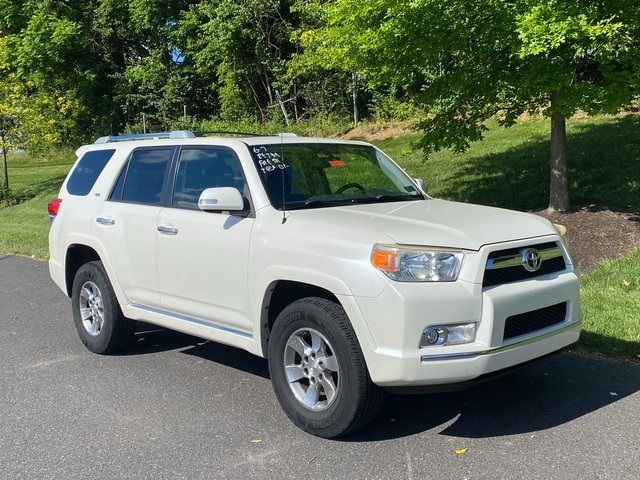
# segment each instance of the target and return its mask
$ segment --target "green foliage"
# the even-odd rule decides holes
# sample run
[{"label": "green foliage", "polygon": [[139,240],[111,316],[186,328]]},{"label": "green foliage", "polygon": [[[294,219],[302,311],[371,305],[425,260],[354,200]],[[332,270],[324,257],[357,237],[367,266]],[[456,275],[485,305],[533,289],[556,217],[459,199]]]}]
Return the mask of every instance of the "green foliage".
[{"label": "green foliage", "polygon": [[226,121],[217,119],[201,120],[189,119],[185,121],[181,119],[172,123],[171,129],[179,130],[186,129],[198,132],[238,132],[260,134],[273,134],[281,132],[291,132],[303,136],[309,136],[330,137],[342,134],[349,130],[353,126],[352,119],[343,117],[330,116],[306,120],[302,120],[289,126],[285,125],[281,119],[269,121],[265,123],[252,119],[243,119]]},{"label": "green foliage", "polygon": [[181,41],[180,49],[192,61],[197,71],[216,82],[220,107],[220,116],[226,120],[251,116],[266,121],[269,117],[267,110],[274,101],[274,89],[283,87],[278,84],[285,62],[293,47],[289,39],[290,35],[289,6],[287,1],[267,0],[248,0],[241,2],[230,0],[216,1],[200,1],[183,14],[174,36]]},{"label": "green foliage", "polygon": [[97,135],[131,131],[140,127],[145,113],[148,130],[164,130],[183,116],[185,107],[189,118],[235,121],[254,120],[261,123],[280,121],[282,116],[275,91],[280,93],[291,120],[298,121],[323,116],[346,116],[351,114],[350,74],[335,69],[298,72],[289,68],[290,58],[302,48],[294,32],[316,23],[318,19],[292,7],[292,0],[92,0],[0,0],[0,82],[6,74],[26,86],[21,103],[28,103],[35,98],[48,100],[42,115],[50,120],[56,133],[55,143],[75,144],[92,139]]},{"label": "green foliage", "polygon": [[[578,109],[591,113],[614,112],[637,96],[640,57],[636,54],[639,37],[640,11],[632,0],[589,2],[582,0],[457,0],[442,2],[435,0],[159,0],[0,0],[0,83],[8,76],[24,86],[21,104],[41,103],[42,117],[51,123],[58,143],[78,144],[95,136],[138,128],[145,112],[148,129],[165,129],[182,117],[185,105],[189,118],[270,123],[282,120],[275,90],[280,93],[290,118],[295,121],[352,115],[352,73],[359,73],[358,106],[361,118],[384,120],[422,119],[422,145],[428,153],[448,147],[461,152],[485,133],[484,121],[497,114],[502,125],[510,125],[524,112],[560,113],[567,117]],[[553,93],[556,100],[551,109],[549,99]]]},{"label": "green foliage", "polygon": [[[502,125],[512,125],[521,114],[542,111],[547,115],[558,112],[567,117],[580,109],[589,113],[614,112],[637,96],[640,71],[640,59],[635,52],[639,36],[640,14],[635,2],[627,0],[600,2],[586,2],[579,0],[517,0],[510,2],[499,0],[457,0],[446,2],[435,0],[373,0],[366,2],[355,0],[338,0],[331,2],[315,0],[304,4],[308,13],[323,17],[321,27],[303,32],[301,37],[305,52],[295,60],[299,69],[340,68],[361,73],[373,87],[390,84],[408,91],[418,90],[414,100],[428,108],[428,116],[420,123],[424,134],[421,143],[427,153],[445,148],[460,152],[468,148],[469,142],[480,139],[485,131],[484,121],[498,114]],[[558,100],[550,107],[552,93]]]},{"label": "green foliage", "polygon": [[394,121],[392,120],[402,121],[418,119],[424,112],[409,98],[399,98],[396,92],[389,93],[373,91],[369,107],[374,120],[379,122]]}]

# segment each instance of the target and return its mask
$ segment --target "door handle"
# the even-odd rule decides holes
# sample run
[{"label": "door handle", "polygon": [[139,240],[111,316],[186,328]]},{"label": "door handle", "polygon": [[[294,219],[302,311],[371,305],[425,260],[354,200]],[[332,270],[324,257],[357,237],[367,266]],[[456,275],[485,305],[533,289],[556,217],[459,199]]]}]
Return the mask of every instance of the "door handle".
[{"label": "door handle", "polygon": [[104,225],[113,225],[115,224],[115,220],[113,218],[104,216],[101,216],[96,218],[96,222],[99,224]]},{"label": "door handle", "polygon": [[157,228],[158,232],[162,233],[166,235],[175,235],[178,233],[178,229],[176,227],[165,225],[159,225]]}]

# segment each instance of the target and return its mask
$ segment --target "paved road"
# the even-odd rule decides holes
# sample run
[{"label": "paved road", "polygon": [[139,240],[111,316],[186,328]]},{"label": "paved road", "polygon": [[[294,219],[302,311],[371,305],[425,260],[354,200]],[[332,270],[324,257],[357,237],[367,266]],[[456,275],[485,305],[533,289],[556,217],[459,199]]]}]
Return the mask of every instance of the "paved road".
[{"label": "paved road", "polygon": [[[77,339],[67,298],[49,281],[46,264],[19,258],[0,257],[0,478],[239,478],[380,478],[439,479],[536,478],[543,479],[640,478],[640,367],[563,354],[521,372],[465,392],[409,397],[388,396],[382,412],[371,427],[339,442],[311,437],[295,428],[280,409],[271,390],[265,361],[231,348],[164,330],[139,333],[136,347],[119,356],[103,357],[88,353]],[[454,450],[467,448],[466,454],[456,454]]]}]

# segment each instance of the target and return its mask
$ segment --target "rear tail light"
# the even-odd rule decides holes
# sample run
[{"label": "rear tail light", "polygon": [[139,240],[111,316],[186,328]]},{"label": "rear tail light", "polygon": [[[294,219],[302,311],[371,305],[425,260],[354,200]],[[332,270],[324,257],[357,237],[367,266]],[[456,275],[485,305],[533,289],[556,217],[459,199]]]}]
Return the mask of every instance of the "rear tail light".
[{"label": "rear tail light", "polygon": [[62,202],[62,199],[58,198],[56,198],[56,199],[49,202],[47,207],[48,213],[50,217],[54,217],[58,214],[60,206]]}]

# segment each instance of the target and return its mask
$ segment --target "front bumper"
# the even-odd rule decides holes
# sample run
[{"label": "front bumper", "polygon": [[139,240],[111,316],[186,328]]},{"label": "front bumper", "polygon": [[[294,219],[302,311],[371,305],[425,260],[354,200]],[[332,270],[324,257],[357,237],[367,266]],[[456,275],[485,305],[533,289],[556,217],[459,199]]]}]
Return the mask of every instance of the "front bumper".
[{"label": "front bumper", "polygon": [[[351,318],[365,323],[368,336],[358,335],[372,380],[378,385],[386,387],[436,385],[463,382],[524,363],[560,350],[576,342],[580,335],[580,313],[579,276],[569,263],[565,271],[516,282],[485,288],[480,283],[461,280],[452,283],[428,284],[390,282],[382,294],[374,298],[352,297],[358,308],[347,312]],[[560,303],[567,303],[565,319],[545,328],[541,328],[510,339],[504,339],[505,323],[508,317],[545,308]],[[420,335],[426,326],[467,323],[477,322],[475,342],[460,345],[419,347]]]},{"label": "front bumper", "polygon": [[380,363],[375,362],[370,371],[374,383],[385,387],[406,386],[437,385],[470,381],[481,376],[501,371],[558,351],[578,341],[580,334],[581,322],[576,322],[518,343],[486,350],[461,353],[450,353],[421,355],[417,357],[398,357],[384,356],[379,359]]}]

